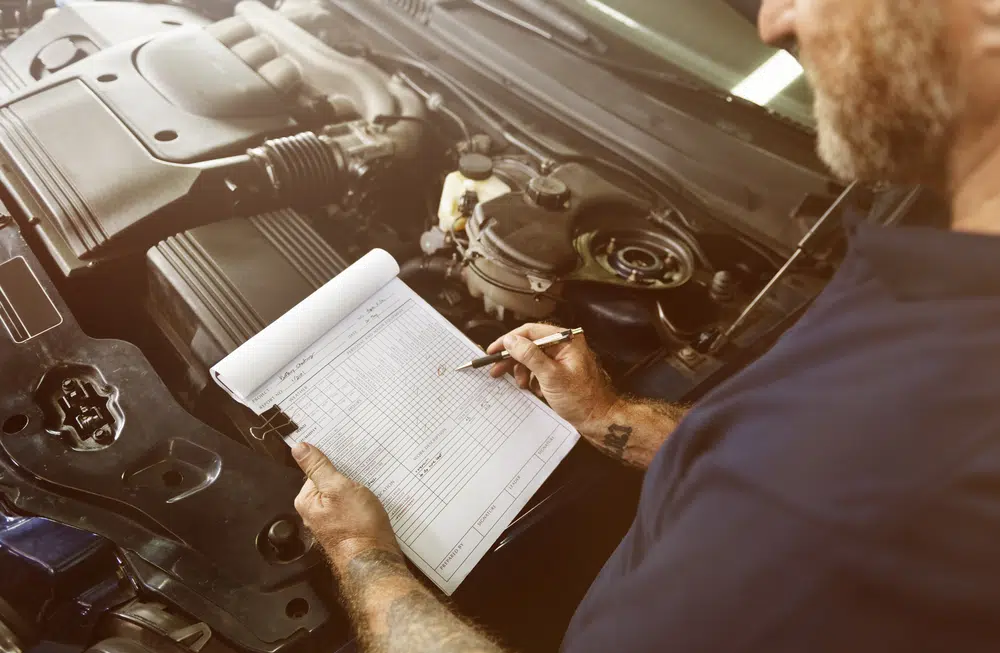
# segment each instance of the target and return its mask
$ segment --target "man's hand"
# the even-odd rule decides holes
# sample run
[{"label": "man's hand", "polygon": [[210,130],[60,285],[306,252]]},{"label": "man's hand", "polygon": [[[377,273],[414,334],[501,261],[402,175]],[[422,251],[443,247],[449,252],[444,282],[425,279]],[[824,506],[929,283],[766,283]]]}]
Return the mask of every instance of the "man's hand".
[{"label": "man's hand", "polygon": [[330,559],[337,572],[360,552],[373,549],[399,554],[399,548],[387,514],[378,499],[371,491],[340,474],[324,454],[311,445],[300,443],[292,448],[293,457],[308,478],[294,502],[295,507]]},{"label": "man's hand", "polygon": [[292,448],[293,456],[308,478],[295,501],[295,507],[328,555],[339,583],[340,597],[351,618],[362,644],[362,650],[373,653],[504,653],[490,638],[454,614],[410,573],[400,551],[387,514],[375,495],[338,472],[324,454],[311,445],[299,444]]},{"label": "man's hand", "polygon": [[496,378],[511,372],[522,388],[529,388],[546,400],[557,413],[569,422],[593,445],[611,457],[636,467],[645,469],[686,411],[682,407],[662,402],[623,399],[615,393],[607,376],[601,369],[595,356],[582,337],[542,350],[531,341],[566,330],[559,327],[541,324],[526,324],[493,343],[487,351],[492,354],[507,348],[512,358],[494,366],[490,374]]},{"label": "man's hand", "polygon": [[[506,349],[511,353],[511,358],[494,366],[490,373],[496,378],[512,372],[520,387],[530,388],[546,400],[553,409],[582,433],[586,432],[592,424],[600,422],[618,400],[608,378],[601,368],[583,336],[577,336],[568,342],[548,347],[543,351],[531,341],[561,332],[564,328],[543,324],[526,324],[491,344],[486,353],[492,354]],[[537,389],[531,382],[532,375],[537,381]]]}]

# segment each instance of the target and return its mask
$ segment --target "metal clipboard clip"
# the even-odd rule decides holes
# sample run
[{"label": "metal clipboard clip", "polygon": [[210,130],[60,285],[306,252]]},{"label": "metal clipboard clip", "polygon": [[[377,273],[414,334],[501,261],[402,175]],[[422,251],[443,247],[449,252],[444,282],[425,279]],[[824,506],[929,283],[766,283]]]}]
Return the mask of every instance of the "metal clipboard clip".
[{"label": "metal clipboard clip", "polygon": [[260,426],[254,426],[249,429],[251,436],[258,440],[263,441],[268,435],[272,433],[282,438],[291,434],[298,430],[298,426],[276,405],[259,415],[264,421]]}]

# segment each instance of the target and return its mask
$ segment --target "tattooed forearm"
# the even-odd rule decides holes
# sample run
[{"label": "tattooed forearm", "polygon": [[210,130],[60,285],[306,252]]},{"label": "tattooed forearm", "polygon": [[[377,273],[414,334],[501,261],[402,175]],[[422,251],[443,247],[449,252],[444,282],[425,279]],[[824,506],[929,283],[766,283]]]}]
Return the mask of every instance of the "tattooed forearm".
[{"label": "tattooed forearm", "polygon": [[462,622],[439,601],[425,591],[414,590],[394,600],[390,606],[387,620],[386,653],[418,653],[432,651],[436,653],[500,653],[501,649],[471,626]]},{"label": "tattooed forearm", "polygon": [[371,549],[358,554],[348,562],[339,573],[341,597],[356,627],[364,653],[502,653],[501,649],[486,636],[454,614],[413,576],[399,552]]},{"label": "tattooed forearm", "polygon": [[633,428],[630,426],[615,424],[610,424],[603,440],[605,448],[611,455],[619,459],[623,459],[625,454],[625,450],[629,440],[633,432]]},{"label": "tattooed forearm", "polygon": [[686,413],[686,407],[663,402],[623,399],[612,407],[604,419],[590,430],[582,433],[596,446],[610,456],[629,465],[640,468],[646,468],[660,447]]},{"label": "tattooed forearm", "polygon": [[381,651],[372,645],[377,638],[372,622],[365,613],[365,592],[376,585],[393,579],[404,580],[412,577],[402,556],[397,552],[375,549],[371,549],[358,554],[348,562],[346,568],[340,575],[339,587],[341,600],[356,627],[357,635],[365,651]]}]

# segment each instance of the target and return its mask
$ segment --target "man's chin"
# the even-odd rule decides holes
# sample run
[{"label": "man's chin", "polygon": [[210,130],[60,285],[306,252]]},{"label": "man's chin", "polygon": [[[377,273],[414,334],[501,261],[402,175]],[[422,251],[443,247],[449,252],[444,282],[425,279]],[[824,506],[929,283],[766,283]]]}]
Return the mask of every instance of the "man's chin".
[{"label": "man's chin", "polygon": [[[888,137],[878,139],[878,133],[868,132],[865,139],[851,139],[835,129],[822,126],[818,130],[818,155],[838,180],[845,183],[857,181],[868,183],[924,184],[936,187],[943,185],[945,169],[942,164],[946,157],[942,154],[935,163],[923,159],[918,152],[896,153],[888,144],[892,139]],[[915,133],[913,140],[920,140],[921,134]]]},{"label": "man's chin", "polygon": [[857,162],[858,157],[844,138],[836,131],[831,128],[820,125],[818,133],[818,154],[820,158],[827,166],[835,177],[844,182],[850,182],[862,179]]},{"label": "man's chin", "polygon": [[847,183],[856,181],[867,182],[908,182],[906,171],[906,162],[896,161],[892,154],[892,148],[888,146],[889,138],[879,138],[878,130],[860,128],[863,119],[859,117],[851,124],[847,115],[827,115],[818,117],[817,134],[818,138],[817,151],[820,158],[838,180]]}]

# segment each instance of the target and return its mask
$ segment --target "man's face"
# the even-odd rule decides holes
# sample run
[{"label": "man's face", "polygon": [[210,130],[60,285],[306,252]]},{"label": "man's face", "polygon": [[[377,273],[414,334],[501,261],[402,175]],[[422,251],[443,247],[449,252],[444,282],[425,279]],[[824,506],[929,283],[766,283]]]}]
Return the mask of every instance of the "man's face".
[{"label": "man's face", "polygon": [[844,180],[915,182],[943,185],[956,123],[962,108],[955,77],[956,59],[947,36],[948,8],[955,0],[763,0],[760,18],[761,35],[771,43],[794,37],[798,44],[800,57],[814,91],[820,157]]}]

